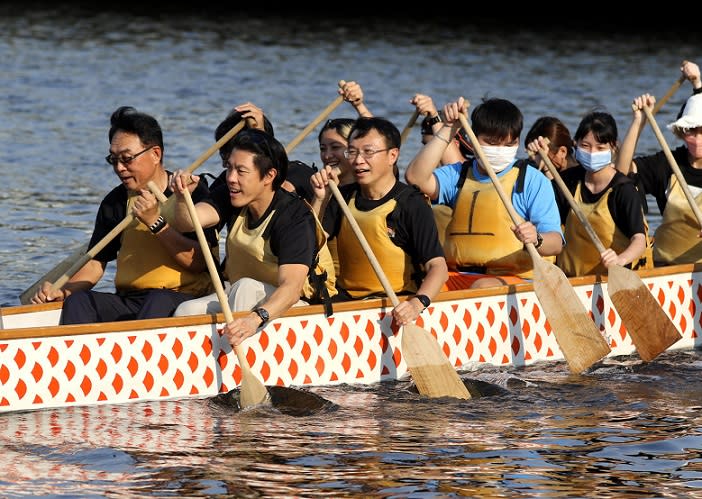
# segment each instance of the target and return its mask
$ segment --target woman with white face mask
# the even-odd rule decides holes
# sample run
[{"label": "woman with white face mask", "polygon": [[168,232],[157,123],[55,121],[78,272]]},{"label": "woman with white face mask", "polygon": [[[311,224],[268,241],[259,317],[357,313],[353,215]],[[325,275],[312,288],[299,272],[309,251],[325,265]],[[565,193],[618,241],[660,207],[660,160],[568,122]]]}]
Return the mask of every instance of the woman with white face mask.
[{"label": "woman with white face mask", "polygon": [[[664,265],[702,262],[702,239],[700,239],[700,228],[684,193],[663,151],[654,154],[636,157],[632,160],[638,137],[646,121],[642,106],[652,107],[656,101],[650,94],[644,94],[634,99],[632,124],[622,145],[621,154],[617,161],[617,169],[636,178],[644,192],[655,196],[662,220],[655,232],[653,254],[655,265]],[[671,151],[674,158],[697,204],[702,207],[702,94],[694,94],[687,101],[677,120],[667,126],[683,144]]]},{"label": "woman with white face mask", "polygon": [[533,243],[541,256],[552,256],[562,252],[563,242],[560,220],[553,190],[548,179],[536,169],[528,167],[527,161],[516,159],[523,123],[522,113],[513,103],[505,99],[493,98],[486,100],[473,109],[471,115],[472,127],[491,168],[493,168],[505,192],[509,194],[515,210],[524,221],[516,227],[499,197],[485,168],[476,158],[437,167],[446,149],[461,127],[459,116],[467,112],[467,102],[461,97],[443,108],[444,123],[409,164],[405,176],[408,183],[414,184],[436,204],[445,204],[454,210],[447,228],[444,245],[449,271],[449,279],[444,290],[485,287],[524,282],[533,276],[533,261],[524,247],[524,243]]},{"label": "woman with white face mask", "polygon": [[[634,182],[614,168],[613,160],[617,151],[617,128],[615,120],[609,113],[594,110],[583,117],[574,136],[576,165],[562,172],[561,178],[602,243],[606,250],[600,253],[576,214],[571,208],[568,199],[554,181],[554,187],[564,229],[566,245],[555,261],[568,277],[592,274],[606,274],[608,266],[615,264],[635,269],[652,267],[651,255],[646,253],[648,246],[648,226],[644,217],[643,199]],[[539,137],[536,146],[544,145]],[[528,148],[533,150],[533,142]]]}]

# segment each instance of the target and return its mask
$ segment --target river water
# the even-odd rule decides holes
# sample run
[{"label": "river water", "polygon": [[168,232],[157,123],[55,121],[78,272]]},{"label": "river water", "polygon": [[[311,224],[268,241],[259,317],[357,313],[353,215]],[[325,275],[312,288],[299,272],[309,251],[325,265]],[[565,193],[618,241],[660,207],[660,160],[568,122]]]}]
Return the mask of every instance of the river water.
[{"label": "river water", "polygon": [[[598,106],[614,114],[623,137],[630,120],[630,99],[646,91],[661,97],[677,79],[683,58],[702,63],[699,40],[678,33],[624,32],[543,31],[539,22],[505,30],[475,23],[413,21],[388,17],[359,20],[298,16],[268,18],[224,11],[215,14],[90,11],[31,3],[0,7],[0,170],[4,175],[0,199],[0,305],[17,305],[19,293],[89,238],[97,203],[117,182],[106,162],[108,117],[117,106],[130,105],[156,116],[164,129],[166,166],[171,169],[188,166],[214,142],[213,129],[234,105],[250,101],[262,107],[274,124],[277,138],[287,144],[335,98],[339,79],[360,81],[370,110],[404,127],[414,108],[408,102],[415,93],[430,94],[440,105],[461,95],[476,103],[485,95],[509,98],[523,110],[526,129],[544,113],[561,117],[574,133],[581,115]],[[0,496],[87,497],[115,496],[378,497],[675,497],[702,495],[701,361],[699,352],[667,352],[647,365],[632,357],[608,360],[582,376],[570,376],[564,364],[513,369],[486,368],[462,371],[463,377],[482,387],[483,396],[464,401],[421,399],[406,382],[360,387],[338,386],[313,389],[334,406],[306,416],[283,414],[271,407],[244,413],[203,400],[98,406],[0,415]],[[686,82],[656,116],[672,148],[677,142],[666,129],[691,91]],[[319,164],[315,131],[290,156]],[[400,164],[404,167],[420,146],[417,129],[402,150]],[[655,137],[648,129],[639,140],[641,154],[659,150]],[[352,108],[343,103],[330,117],[354,116]],[[199,170],[218,173],[221,165],[212,158]],[[111,289],[111,270],[100,288]],[[658,220],[652,203],[651,224]]]}]

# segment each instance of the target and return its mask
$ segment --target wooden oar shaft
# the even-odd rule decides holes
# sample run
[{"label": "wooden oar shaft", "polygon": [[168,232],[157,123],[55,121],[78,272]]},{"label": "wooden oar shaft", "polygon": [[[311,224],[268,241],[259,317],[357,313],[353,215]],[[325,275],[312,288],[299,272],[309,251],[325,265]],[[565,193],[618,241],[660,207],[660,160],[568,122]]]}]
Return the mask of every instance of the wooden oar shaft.
[{"label": "wooden oar shaft", "polygon": [[361,229],[347,205],[336,184],[330,180],[329,186],[334,196],[351,226],[370,262],[372,267],[383,287],[394,307],[398,305],[399,301],[387,277],[365,237]]},{"label": "wooden oar shaft", "polygon": [[55,291],[59,289],[89,261],[91,260],[129,225],[134,218],[134,214],[130,213],[116,226],[94,246],[80,257],[67,271],[52,284],[52,290]]},{"label": "wooden oar shaft", "polygon": [[548,155],[547,149],[540,147],[540,154],[554,180],[566,198],[571,208],[595,245],[599,254],[603,253],[606,249],[582,210],[575,200],[570,191],[563,181],[558,171],[553,164]]},{"label": "wooden oar shaft", "polygon": [[336,108],[344,101],[343,96],[339,96],[331,103],[309,124],[286,146],[286,153],[291,153],[307,135]]},{"label": "wooden oar shaft", "polygon": [[[80,257],[67,271],[52,284],[52,290],[58,290],[89,261],[91,260],[129,225],[134,220],[134,216],[131,212],[126,215],[124,219],[107,234],[94,246]],[[186,169],[187,173],[192,173],[216,152],[223,145],[227,142],[244,127],[245,121],[241,121],[233,127],[215,143],[211,146]],[[167,203],[173,202],[169,199]]]},{"label": "wooden oar shaft", "polygon": [[420,114],[418,110],[415,110],[409,119],[402,132],[401,133],[401,144],[404,144],[409,133],[416,122]]},{"label": "wooden oar shaft", "polygon": [[660,109],[677,91],[685,80],[686,79],[683,74],[679,79],[674,82],[667,92],[654,106],[652,112],[654,116]]},{"label": "wooden oar shaft", "polygon": [[[191,218],[201,249],[205,258],[210,277],[227,323],[233,321],[233,315],[215,263],[189,191],[184,189],[184,196],[189,214]],[[242,371],[241,402],[242,407],[258,404],[264,400],[267,394],[265,387],[253,374],[240,345],[234,345],[233,348]]]},{"label": "wooden oar shaft", "polygon": [[689,187],[660,129],[649,107],[644,105],[643,110],[651,126],[675,175],[694,214],[701,228],[702,226],[702,214]]}]

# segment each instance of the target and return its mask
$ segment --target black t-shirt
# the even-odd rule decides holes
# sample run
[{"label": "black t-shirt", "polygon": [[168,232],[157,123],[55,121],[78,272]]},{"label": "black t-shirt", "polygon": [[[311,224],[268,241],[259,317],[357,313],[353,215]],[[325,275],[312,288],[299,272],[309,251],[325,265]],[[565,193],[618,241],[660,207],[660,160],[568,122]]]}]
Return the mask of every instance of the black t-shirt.
[{"label": "black t-shirt", "polygon": [[[264,238],[270,241],[271,249],[278,259],[278,264],[302,264],[311,267],[317,252],[316,241],[315,219],[308,205],[297,195],[280,188],[276,192],[270,205],[259,220],[246,220],[247,227],[253,229],[262,223],[269,215],[271,211],[275,209],[275,213],[264,234]],[[205,201],[213,206],[219,215],[220,219],[217,229],[221,231],[225,226],[229,229],[243,208],[232,207],[227,185],[220,185],[211,191],[209,196]],[[236,255],[227,255],[227,258],[234,258]]]},{"label": "black t-shirt", "polygon": [[[389,192],[381,200],[368,200],[361,195],[357,183],[340,186],[339,189],[345,200],[349,200],[353,192],[356,192],[355,203],[357,209],[361,211],[369,211],[385,203],[394,198],[398,199],[396,208],[388,215],[387,220],[388,227],[394,229],[393,243],[404,250],[411,258],[415,264],[424,264],[433,258],[444,256],[444,251],[439,241],[438,232],[432,210],[422,194],[417,189],[398,181]],[[340,228],[342,218],[344,214],[335,198],[331,198],[324,214],[323,225],[330,238],[336,237]]]},{"label": "black t-shirt", "polygon": [[[107,194],[100,204],[96,217],[93,233],[89,244],[89,248],[93,247],[100,241],[115,227],[125,219],[127,212],[128,190],[121,184]],[[116,259],[121,246],[121,237],[115,237],[95,256],[96,260],[105,263]],[[193,202],[197,203],[206,197],[209,191],[206,180],[202,176],[192,195]],[[214,247],[217,243],[217,231],[213,228],[206,228],[204,232],[209,243]],[[184,233],[186,237],[197,240],[196,232]],[[164,192],[165,197],[169,197],[173,194],[168,186]],[[169,179],[173,172],[167,171]]]},{"label": "black t-shirt", "polygon": [[[633,180],[617,171],[607,188],[596,194],[592,193],[584,184],[585,170],[580,165],[562,170],[561,177],[570,192],[574,195],[577,185],[581,182],[581,194],[583,201],[588,204],[595,203],[612,187],[608,200],[608,208],[615,224],[626,237],[630,238],[637,233],[645,233],[645,224],[643,214],[643,202],[642,195],[638,190]],[[570,205],[566,197],[556,183],[551,181],[554,189],[562,223],[564,224],[570,210]]]},{"label": "black t-shirt", "polygon": [[[666,191],[669,186],[671,177],[674,173],[664,152],[659,152],[651,155],[634,158],[637,168],[636,178],[644,190],[645,194],[650,194],[655,197],[660,213],[664,211],[667,201]],[[671,152],[684,178],[688,185],[702,188],[702,169],[693,168],[689,162],[688,149],[683,144]]]}]

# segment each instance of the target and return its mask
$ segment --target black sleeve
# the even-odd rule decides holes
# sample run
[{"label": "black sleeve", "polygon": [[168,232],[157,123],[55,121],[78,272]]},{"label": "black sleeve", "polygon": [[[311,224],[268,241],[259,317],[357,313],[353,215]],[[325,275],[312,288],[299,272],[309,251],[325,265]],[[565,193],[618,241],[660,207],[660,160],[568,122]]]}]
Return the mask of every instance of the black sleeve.
[{"label": "black sleeve", "polygon": [[[444,252],[439,240],[438,231],[432,209],[420,192],[411,187],[407,187],[415,191],[398,202],[400,206],[393,213],[397,212],[394,243],[410,255],[414,262],[422,265],[433,258],[444,256]],[[388,220],[389,227],[392,222]]]},{"label": "black sleeve", "polygon": [[272,223],[270,242],[272,251],[278,258],[278,264],[301,264],[311,266],[317,251],[315,223],[314,217],[309,207],[300,198],[296,198],[281,208],[276,208]]},{"label": "black sleeve", "polygon": [[[126,212],[127,196],[126,189],[122,186],[118,186],[109,193],[102,201],[97,212],[92,236],[89,245],[89,250],[99,242],[126,217]],[[121,245],[121,238],[117,235],[95,256],[95,260],[105,263],[115,260]]]},{"label": "black sleeve", "polygon": [[228,186],[225,184],[220,184],[209,191],[208,195],[202,199],[202,201],[209,204],[217,211],[220,221],[215,227],[218,232],[220,231],[229,224],[237,210],[232,206]]},{"label": "black sleeve", "polygon": [[666,191],[672,171],[672,169],[663,151],[650,155],[633,158],[637,168],[637,180],[644,189],[645,194],[652,194],[659,202],[659,208],[661,205],[661,200],[665,205]]},{"label": "black sleeve", "polygon": [[642,203],[640,194],[633,182],[624,182],[615,186],[610,194],[608,201],[608,208],[615,224],[626,237],[630,238],[637,233],[645,233],[645,227]]}]

